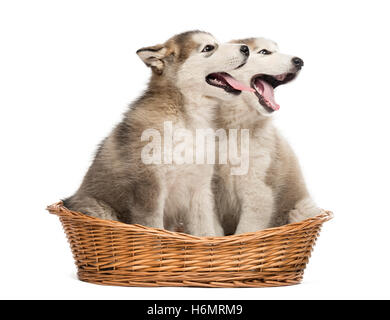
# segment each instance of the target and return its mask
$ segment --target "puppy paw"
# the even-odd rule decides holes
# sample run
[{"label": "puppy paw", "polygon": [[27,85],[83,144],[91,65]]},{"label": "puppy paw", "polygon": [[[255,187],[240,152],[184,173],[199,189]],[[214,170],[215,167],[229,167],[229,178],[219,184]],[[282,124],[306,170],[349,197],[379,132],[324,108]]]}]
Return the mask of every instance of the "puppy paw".
[{"label": "puppy paw", "polygon": [[304,199],[298,202],[297,203],[294,209],[289,212],[289,223],[293,223],[302,221],[309,218],[313,217],[321,213],[321,209],[316,206],[312,200],[308,198],[309,199]]}]

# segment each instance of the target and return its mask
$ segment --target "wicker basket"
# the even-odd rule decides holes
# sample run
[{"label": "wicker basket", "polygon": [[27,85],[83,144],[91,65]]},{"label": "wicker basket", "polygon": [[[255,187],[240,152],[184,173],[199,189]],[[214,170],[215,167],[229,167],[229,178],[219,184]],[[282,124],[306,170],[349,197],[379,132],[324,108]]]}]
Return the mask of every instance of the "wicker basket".
[{"label": "wicker basket", "polygon": [[90,217],[67,209],[59,202],[47,208],[50,213],[58,215],[68,238],[78,270],[78,276],[80,280],[97,284],[123,286],[184,286],[207,287],[265,287],[291,285],[300,283],[312,249],[319,234],[322,224],[332,218],[332,212],[325,211],[320,215],[297,223],[246,234],[212,238],[203,238],[137,225],[132,225]]}]

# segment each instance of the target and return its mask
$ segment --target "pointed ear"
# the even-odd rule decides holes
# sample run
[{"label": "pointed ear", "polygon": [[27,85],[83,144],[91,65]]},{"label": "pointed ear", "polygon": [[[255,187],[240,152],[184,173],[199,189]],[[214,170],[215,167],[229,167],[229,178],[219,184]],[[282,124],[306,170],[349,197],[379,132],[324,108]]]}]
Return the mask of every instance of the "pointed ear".
[{"label": "pointed ear", "polygon": [[151,67],[153,71],[159,74],[162,74],[164,67],[164,63],[163,59],[167,56],[168,52],[168,49],[163,45],[156,45],[154,46],[141,48],[136,52],[138,55],[147,66]]}]

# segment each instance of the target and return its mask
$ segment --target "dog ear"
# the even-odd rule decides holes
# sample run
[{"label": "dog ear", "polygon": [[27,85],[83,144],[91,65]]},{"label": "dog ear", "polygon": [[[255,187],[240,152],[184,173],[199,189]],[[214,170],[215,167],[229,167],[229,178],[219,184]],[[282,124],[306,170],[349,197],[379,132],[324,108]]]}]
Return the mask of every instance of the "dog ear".
[{"label": "dog ear", "polygon": [[136,52],[138,55],[147,66],[152,68],[152,70],[158,74],[162,74],[164,67],[164,63],[163,59],[168,56],[168,48],[163,45],[156,45],[154,46],[141,48]]}]

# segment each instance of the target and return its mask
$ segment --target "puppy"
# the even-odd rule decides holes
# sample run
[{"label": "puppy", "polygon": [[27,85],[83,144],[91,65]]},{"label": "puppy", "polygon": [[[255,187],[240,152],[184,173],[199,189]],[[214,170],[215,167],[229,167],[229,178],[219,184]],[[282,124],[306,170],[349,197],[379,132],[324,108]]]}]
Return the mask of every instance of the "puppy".
[{"label": "puppy", "polygon": [[274,98],[274,88],[287,83],[295,79],[303,66],[303,60],[297,57],[280,53],[275,42],[261,38],[241,39],[232,43],[243,43],[250,47],[251,54],[247,63],[242,69],[232,72],[232,76],[243,84],[247,89],[233,99],[223,103],[218,114],[218,127],[226,129],[249,129],[249,166],[248,173],[243,175],[231,175],[231,164],[216,165],[214,188],[217,212],[226,234],[240,234],[300,221],[318,214],[320,210],[313,202],[308,192],[297,160],[291,148],[272,123],[272,114],[280,108]]},{"label": "puppy", "polygon": [[[198,236],[213,236],[222,235],[223,231],[216,218],[211,184],[214,168],[213,164],[178,164],[172,161],[172,150],[178,142],[170,142],[168,137],[158,137],[155,133],[173,132],[183,129],[194,131],[199,128],[209,128],[213,126],[216,107],[220,102],[231,98],[233,89],[229,84],[229,72],[244,65],[249,57],[249,47],[239,44],[219,44],[213,36],[207,33],[198,31],[191,31],[174,36],[163,44],[141,48],[136,52],[146,65],[152,69],[152,74],[147,91],[126,111],[123,119],[103,141],[98,149],[94,160],[85,176],[79,189],[74,195],[64,200],[64,205],[69,208],[96,217],[164,229],[164,223],[169,224],[177,219],[183,221],[184,232]],[[163,151],[149,147],[151,142],[164,144]],[[222,79],[222,85],[215,86],[215,78]]]}]

